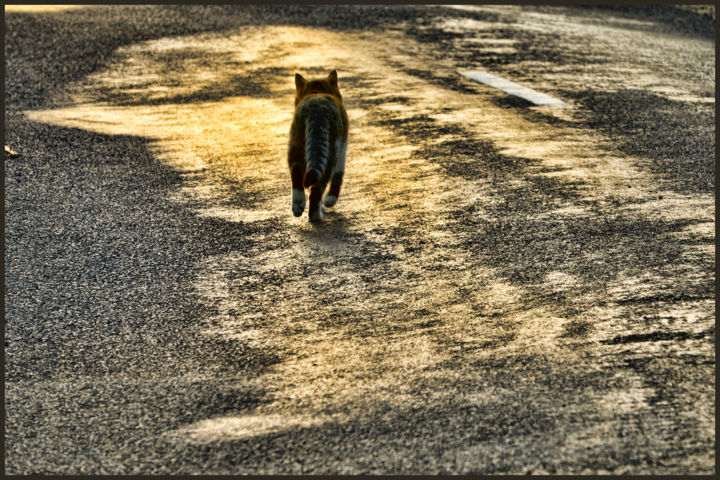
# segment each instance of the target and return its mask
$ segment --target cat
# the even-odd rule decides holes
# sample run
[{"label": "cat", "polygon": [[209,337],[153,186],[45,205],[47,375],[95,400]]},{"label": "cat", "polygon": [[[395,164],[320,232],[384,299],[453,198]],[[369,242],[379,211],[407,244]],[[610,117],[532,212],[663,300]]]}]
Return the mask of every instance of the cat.
[{"label": "cat", "polygon": [[329,182],[331,186],[323,200],[324,206],[331,207],[337,202],[343,180],[348,137],[348,118],[338,86],[338,75],[335,69],[325,79],[306,80],[300,73],[295,74],[296,95],[295,102],[295,112],[291,126],[288,150],[288,158],[292,187],[292,211],[294,216],[299,217],[304,212],[306,201],[305,187],[309,189],[309,221],[314,223],[323,221],[323,211],[320,200]]}]

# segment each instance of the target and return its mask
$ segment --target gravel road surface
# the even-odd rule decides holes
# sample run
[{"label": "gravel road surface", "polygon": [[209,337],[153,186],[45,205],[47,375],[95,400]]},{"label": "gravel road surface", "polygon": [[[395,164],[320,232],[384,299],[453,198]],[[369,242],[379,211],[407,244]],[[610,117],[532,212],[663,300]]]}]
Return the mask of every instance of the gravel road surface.
[{"label": "gravel road surface", "polygon": [[[67,9],[5,10],[5,143],[19,155],[5,158],[5,473],[10,474],[280,474],[515,473],[712,474],[715,470],[715,25],[711,17],[670,7],[406,6],[96,6]],[[285,151],[293,104],[295,71],[311,77],[325,74],[336,68],[351,122],[345,190],[320,226],[292,216]],[[539,107],[458,75],[465,70],[485,70],[565,101],[568,107]]]}]

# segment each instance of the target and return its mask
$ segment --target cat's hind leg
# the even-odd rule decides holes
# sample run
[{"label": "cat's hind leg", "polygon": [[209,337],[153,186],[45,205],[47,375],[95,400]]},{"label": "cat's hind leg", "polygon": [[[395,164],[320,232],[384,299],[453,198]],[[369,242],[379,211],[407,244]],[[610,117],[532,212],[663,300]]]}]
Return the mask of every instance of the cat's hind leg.
[{"label": "cat's hind leg", "polygon": [[295,217],[299,217],[303,212],[305,208],[306,200],[306,195],[304,190],[292,188],[292,212]]},{"label": "cat's hind leg", "polygon": [[332,207],[336,203],[339,196],[344,176],[347,142],[340,139],[338,139],[335,144],[336,162],[330,182],[330,187],[328,193],[326,194],[323,202],[325,206]]},{"label": "cat's hind leg", "polygon": [[335,205],[339,196],[340,190],[342,184],[344,172],[337,172],[339,173],[334,173],[331,179],[330,188],[327,194],[326,194],[323,202],[325,206],[330,207]]},{"label": "cat's hind leg", "polygon": [[291,146],[288,151],[288,159],[291,177],[292,190],[291,197],[291,206],[294,217],[299,217],[305,209],[306,201],[306,196],[303,184],[303,180],[305,173],[305,163],[304,152],[301,147]]},{"label": "cat's hind leg", "polygon": [[321,222],[323,218],[322,206],[320,201],[324,190],[327,184],[323,183],[321,184],[316,184],[310,188],[309,203],[309,220],[314,223]]}]

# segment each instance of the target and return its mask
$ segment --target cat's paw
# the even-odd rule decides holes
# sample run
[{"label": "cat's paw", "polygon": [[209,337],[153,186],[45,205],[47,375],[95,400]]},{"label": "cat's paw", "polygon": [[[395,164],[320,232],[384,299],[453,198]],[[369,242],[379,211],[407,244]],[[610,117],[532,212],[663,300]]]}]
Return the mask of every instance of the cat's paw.
[{"label": "cat's paw", "polygon": [[306,200],[306,196],[303,190],[292,189],[292,212],[295,217],[299,217],[305,209]]},{"label": "cat's paw", "polygon": [[304,210],[304,203],[302,204],[293,204],[292,207],[292,211],[294,216],[297,217],[301,216]]},{"label": "cat's paw", "polygon": [[309,216],[309,221],[313,223],[318,223],[322,221],[323,220],[323,216],[322,209],[319,205],[315,212],[310,213]]},{"label": "cat's paw", "polygon": [[329,194],[327,195],[326,195],[323,202],[325,206],[330,207],[334,206],[336,204],[338,197],[334,195]]}]

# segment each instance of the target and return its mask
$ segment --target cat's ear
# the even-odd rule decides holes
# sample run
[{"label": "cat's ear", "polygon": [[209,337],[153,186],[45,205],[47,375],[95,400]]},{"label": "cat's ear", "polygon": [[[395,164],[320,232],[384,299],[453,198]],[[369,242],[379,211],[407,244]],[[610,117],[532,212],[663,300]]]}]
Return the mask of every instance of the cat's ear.
[{"label": "cat's ear", "polygon": [[300,91],[304,88],[307,82],[306,81],[299,73],[295,73],[295,80],[296,88],[299,92]]},{"label": "cat's ear", "polygon": [[328,76],[328,80],[330,84],[333,88],[337,90],[338,88],[338,76],[336,70],[332,70]]}]

